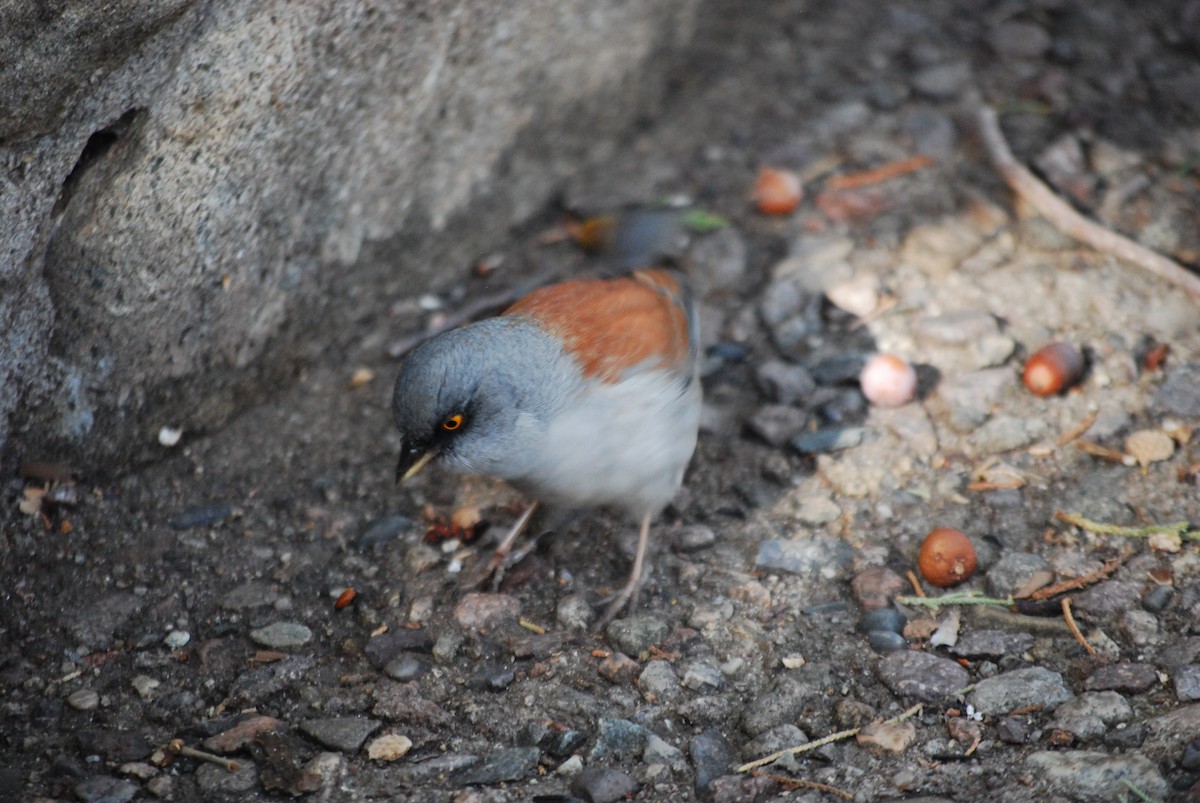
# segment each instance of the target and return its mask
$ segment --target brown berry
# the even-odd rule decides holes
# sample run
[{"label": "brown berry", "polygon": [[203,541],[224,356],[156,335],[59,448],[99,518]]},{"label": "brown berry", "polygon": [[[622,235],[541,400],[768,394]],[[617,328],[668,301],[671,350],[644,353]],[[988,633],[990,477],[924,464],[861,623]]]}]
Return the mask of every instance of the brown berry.
[{"label": "brown berry", "polygon": [[1033,353],[1025,365],[1024,382],[1027,388],[1036,395],[1047,396],[1059,393],[1069,388],[1077,382],[1081,375],[1084,365],[1082,354],[1074,345],[1063,342],[1055,342],[1044,346]]},{"label": "brown berry", "polygon": [[923,577],[932,584],[941,587],[957,585],[970,577],[975,570],[977,561],[975,549],[967,536],[959,530],[944,527],[932,530],[926,537],[919,552],[918,567]]},{"label": "brown berry", "polygon": [[753,199],[759,211],[769,215],[789,215],[799,204],[803,195],[802,185],[798,176],[791,171],[764,167],[758,173],[753,192]]}]

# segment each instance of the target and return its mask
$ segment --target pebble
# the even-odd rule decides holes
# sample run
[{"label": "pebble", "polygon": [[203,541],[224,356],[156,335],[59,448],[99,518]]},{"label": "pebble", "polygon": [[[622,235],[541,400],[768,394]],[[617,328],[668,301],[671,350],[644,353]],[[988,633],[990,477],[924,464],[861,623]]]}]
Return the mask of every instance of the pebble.
[{"label": "pebble", "polygon": [[230,610],[241,610],[259,607],[271,606],[280,598],[280,594],[264,582],[256,581],[251,581],[232,589],[223,596],[221,602],[221,607]]},{"label": "pebble", "polygon": [[87,779],[77,785],[72,789],[77,798],[85,803],[124,803],[134,798],[140,790],[139,785],[127,779],[121,779],[104,776],[100,776]]},{"label": "pebble", "polygon": [[140,612],[143,606],[143,600],[135,595],[126,593],[116,593],[101,598],[75,610],[64,622],[75,642],[85,652],[93,650],[104,650],[111,647],[114,633]]},{"label": "pebble", "polygon": [[260,645],[272,649],[283,649],[302,646],[310,641],[313,637],[312,631],[304,625],[296,622],[277,622],[249,632],[251,639]]},{"label": "pebble", "polygon": [[985,629],[971,631],[962,636],[950,652],[955,655],[968,658],[998,658],[1008,655],[1022,655],[1034,645],[1034,637],[1028,633],[1013,633],[1000,630]]},{"label": "pebble", "polygon": [[[576,755],[572,755],[564,761],[556,768],[555,773],[562,776],[574,776],[579,774],[584,768],[582,756]],[[562,803],[569,803],[567,800]]]},{"label": "pebble", "polygon": [[273,717],[264,715],[257,715],[248,717],[237,722],[234,726],[212,736],[203,741],[201,746],[206,750],[220,754],[226,754],[235,752],[248,746],[261,733],[285,729],[285,725],[283,721]]},{"label": "pebble", "polygon": [[487,785],[521,780],[533,774],[537,768],[540,752],[537,747],[511,747],[498,750],[488,756],[480,763],[457,772],[453,778],[454,783],[461,786],[472,785]]},{"label": "pebble", "polygon": [[149,701],[153,699],[157,689],[161,684],[160,680],[144,675],[137,675],[129,682],[142,700]]},{"label": "pebble", "polygon": [[637,685],[644,698],[652,702],[665,702],[678,697],[681,691],[680,682],[670,662],[663,660],[652,660],[647,663],[638,678]]},{"label": "pebble", "polygon": [[1026,758],[1026,767],[1033,772],[1039,783],[1070,796],[1073,801],[1112,801],[1128,795],[1129,789],[1125,782],[1133,784],[1138,790],[1154,799],[1161,799],[1167,794],[1167,785],[1154,764],[1144,756],[1136,754],[1112,754],[1088,751],[1038,751]]},{"label": "pebble", "polygon": [[692,725],[698,727],[718,726],[725,727],[731,721],[735,721],[741,708],[741,703],[727,696],[715,694],[697,696],[678,706],[677,710],[681,718]]},{"label": "pebble", "polygon": [[412,740],[402,734],[387,734],[371,741],[367,747],[367,755],[370,760],[394,761],[406,755],[413,746]]},{"label": "pebble", "polygon": [[200,764],[195,773],[195,783],[203,794],[203,799],[212,800],[233,797],[241,799],[259,785],[259,779],[256,767],[252,762],[239,762],[238,770],[231,772],[222,767],[207,763]]},{"label": "pebble", "polygon": [[901,634],[891,631],[874,630],[866,633],[868,646],[875,652],[879,654],[885,654],[908,649],[908,640]]},{"label": "pebble", "polygon": [[684,525],[672,533],[672,539],[676,549],[686,553],[691,553],[712,547],[716,542],[716,534],[712,527],[701,524]]},{"label": "pebble", "polygon": [[516,620],[521,613],[521,604],[518,598],[509,594],[472,592],[465,595],[454,608],[454,620],[464,629],[472,631],[490,630],[506,622]]},{"label": "pebble", "polygon": [[687,770],[687,762],[681,750],[651,732],[648,737],[646,746],[642,756],[642,762],[648,765],[659,764],[669,767],[673,772],[681,773]]},{"label": "pebble", "polygon": [[1200,730],[1200,704],[1190,704],[1159,716],[1146,720],[1147,734],[1141,750],[1154,761],[1175,761],[1182,753],[1186,745],[1195,739]]},{"label": "pebble", "polygon": [[644,614],[615,620],[609,623],[605,631],[608,642],[616,649],[628,655],[640,655],[651,647],[663,641],[671,630],[668,624],[663,618],[652,615]]},{"label": "pebble", "polygon": [[1148,729],[1144,724],[1140,723],[1127,724],[1121,723],[1105,732],[1104,741],[1106,746],[1126,750],[1139,748],[1145,740]]},{"label": "pebble", "polygon": [[1119,694],[1112,691],[1086,692],[1060,705],[1054,712],[1054,719],[1050,727],[1068,731],[1083,740],[1105,734],[1112,726],[1129,721],[1133,716],[1132,706]]},{"label": "pebble", "polygon": [[425,674],[429,669],[429,664],[414,655],[405,653],[397,656],[388,662],[383,669],[383,673],[390,678],[403,682],[415,680]]},{"label": "pebble", "polygon": [[953,99],[959,95],[971,78],[970,65],[966,62],[948,62],[919,69],[912,77],[911,85],[919,93],[934,100],[944,101]]},{"label": "pebble", "polygon": [[582,770],[572,779],[570,787],[571,792],[589,803],[610,803],[631,798],[638,793],[640,786],[634,778],[621,770],[603,768],[589,767]]},{"label": "pebble", "polygon": [[1038,705],[1051,708],[1070,699],[1072,695],[1065,685],[1061,674],[1042,667],[1031,667],[1006,672],[979,681],[968,697],[968,702],[985,715],[997,715],[1030,705]]},{"label": "pebble", "polygon": [[409,652],[429,653],[434,645],[433,637],[428,629],[395,628],[370,639],[363,649],[363,653],[375,668],[382,669],[396,659]]},{"label": "pebble", "polygon": [[433,645],[431,651],[432,656],[440,663],[449,663],[456,655],[466,639],[465,635],[459,630],[448,630],[439,635]]},{"label": "pebble", "polygon": [[803,430],[809,415],[799,408],[784,404],[768,404],[758,408],[745,422],[746,430],[767,444],[777,448],[781,447]]},{"label": "pebble", "polygon": [[818,690],[789,675],[777,679],[769,689],[750,700],[743,710],[740,720],[741,727],[750,736],[757,737],[782,724],[792,722],[797,718],[811,698],[820,694]]},{"label": "pebble", "polygon": [[1200,416],[1200,362],[1191,362],[1180,365],[1168,367],[1167,376],[1155,394],[1152,404],[1156,410],[1187,419],[1194,419]]},{"label": "pebble", "polygon": [[259,701],[292,685],[304,677],[317,663],[311,655],[291,656],[284,659],[246,672],[238,677],[229,696],[241,704],[254,705]]},{"label": "pebble", "polygon": [[1109,580],[1093,586],[1073,598],[1072,606],[1076,614],[1094,620],[1105,620],[1123,613],[1128,610],[1139,606],[1144,584],[1138,581],[1118,580]]},{"label": "pebble", "polygon": [[100,698],[98,693],[92,689],[78,689],[70,694],[65,702],[73,708],[80,711],[89,711],[98,708]]},{"label": "pebble", "polygon": [[1200,740],[1194,740],[1185,747],[1180,762],[1181,768],[1190,772],[1200,772]]},{"label": "pebble", "polygon": [[718,668],[710,664],[702,662],[696,662],[689,665],[685,671],[682,681],[683,687],[695,691],[702,691],[719,690],[725,687],[725,679]]},{"label": "pebble", "polygon": [[145,786],[147,792],[160,799],[166,800],[170,800],[175,797],[174,784],[174,780],[172,776],[166,775],[158,775],[147,782]]},{"label": "pebble", "polygon": [[627,758],[640,754],[644,751],[650,732],[642,726],[624,719],[601,717],[597,723],[598,729],[595,743],[589,755],[589,760],[594,761],[610,757]]},{"label": "pebble", "polygon": [[695,788],[698,796],[703,798],[708,796],[710,785],[715,779],[725,775],[730,771],[736,759],[736,754],[732,746],[719,730],[709,728],[694,736],[689,743],[689,753],[695,773]]},{"label": "pebble", "polygon": [[188,644],[190,640],[190,632],[182,630],[172,630],[166,636],[163,643],[168,649],[175,650],[180,649]]},{"label": "pebble", "polygon": [[1012,451],[1028,445],[1041,438],[1046,434],[1048,426],[1043,418],[1027,418],[1005,415],[996,415],[977,429],[969,438],[970,444],[978,453],[988,455]]},{"label": "pebble", "polygon": [[1172,680],[1176,696],[1181,702],[1190,702],[1200,700],[1200,664],[1188,664],[1177,669],[1174,674]]},{"label": "pebble", "polygon": [[990,593],[997,597],[1006,597],[1014,594],[1029,585],[1035,576],[1043,574],[1053,576],[1050,564],[1041,556],[1030,553],[1016,552],[1003,555],[987,572],[987,583]]},{"label": "pebble", "polygon": [[571,630],[583,631],[587,630],[593,615],[592,609],[584,595],[580,594],[572,594],[562,597],[558,602],[556,608],[556,619],[560,625]]},{"label": "pebble", "polygon": [[[1141,604],[1144,609],[1152,614],[1164,611],[1175,596],[1175,591],[1173,587],[1164,585],[1153,585],[1143,595]],[[1158,628],[1157,617],[1152,617],[1155,622],[1155,632]]]},{"label": "pebble", "polygon": [[996,724],[997,735],[1001,741],[1010,744],[1024,744],[1028,739],[1029,734],[1028,729],[1023,722],[1016,718],[1010,717],[1001,717]]},{"label": "pebble", "polygon": [[885,722],[865,724],[856,736],[856,742],[874,755],[899,755],[906,751],[916,740],[916,730],[911,722]]},{"label": "pebble", "polygon": [[516,665],[493,666],[489,665],[478,670],[469,677],[466,682],[466,687],[473,691],[502,691],[510,686],[516,678]]},{"label": "pebble", "polygon": [[966,687],[969,681],[968,671],[955,661],[927,653],[906,651],[888,654],[880,660],[876,671],[881,681],[894,693],[900,696],[926,702],[938,701]]},{"label": "pebble", "polygon": [[866,611],[872,611],[885,608],[891,605],[894,598],[907,590],[907,583],[898,573],[888,567],[873,567],[860,572],[851,582],[851,591],[859,607]]},{"label": "pebble", "polygon": [[347,716],[306,720],[299,725],[300,730],[322,745],[331,749],[351,753],[356,752],[370,735],[382,725],[380,721],[357,716]]},{"label": "pebble", "polygon": [[860,633],[869,633],[875,631],[884,631],[894,633],[903,633],[907,619],[900,611],[892,607],[887,607],[870,611],[861,618],[858,627]]},{"label": "pebble", "polygon": [[632,681],[637,674],[639,669],[638,663],[622,652],[616,651],[605,658],[598,667],[599,674],[613,684],[625,685]]},{"label": "pebble", "polygon": [[1142,663],[1123,663],[1125,662],[1099,668],[1087,678],[1084,685],[1087,690],[1113,690],[1128,693],[1137,693],[1149,690],[1159,683],[1158,673],[1154,666]]},{"label": "pebble", "polygon": [[757,568],[832,580],[838,577],[851,566],[854,558],[853,548],[843,539],[815,535],[807,538],[789,539],[768,539],[760,545],[755,562]]},{"label": "pebble", "polygon": [[143,780],[149,779],[158,774],[159,769],[150,764],[143,762],[128,762],[120,766],[121,773],[127,775]]},{"label": "pebble", "polygon": [[758,365],[755,370],[755,376],[759,388],[765,397],[775,403],[789,405],[803,400],[816,390],[816,383],[808,371],[802,366],[778,360],[768,360]]}]

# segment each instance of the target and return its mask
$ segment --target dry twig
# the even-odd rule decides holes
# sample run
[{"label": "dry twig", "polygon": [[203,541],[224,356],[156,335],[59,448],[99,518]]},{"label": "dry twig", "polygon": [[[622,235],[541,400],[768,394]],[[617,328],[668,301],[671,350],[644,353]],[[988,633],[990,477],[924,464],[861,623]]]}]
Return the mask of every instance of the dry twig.
[{"label": "dry twig", "polygon": [[[771,763],[788,755],[796,755],[814,750],[836,741],[857,735],[861,729],[856,727],[829,735],[815,741],[778,751],[762,758],[742,765],[735,772],[743,773]],[[898,716],[886,721],[886,724],[899,723],[920,713],[923,708],[923,703],[918,703]]]},{"label": "dry twig", "polygon": [[1135,265],[1181,288],[1194,297],[1200,299],[1200,277],[1178,263],[1144,247],[1130,239],[1086,218],[1058,196],[1014,157],[1000,128],[996,111],[985,105],[978,110],[978,123],[981,137],[994,166],[1011,189],[1063,233],[1099,251]]},{"label": "dry twig", "polygon": [[1070,603],[1071,599],[1069,596],[1062,599],[1061,604],[1063,615],[1067,625],[1072,634],[1090,655],[1096,655],[1096,650],[1085,639],[1076,622],[1072,613]]},{"label": "dry twig", "polygon": [[1118,568],[1133,554],[1133,550],[1127,550],[1117,557],[1105,563],[1098,569],[1085,575],[1056,583],[1042,588],[1030,594],[1029,599],[1034,601],[1047,599],[1068,591],[1079,590],[1108,577]]},{"label": "dry twig", "polygon": [[167,750],[172,753],[215,764],[224,768],[229,772],[235,772],[240,768],[237,762],[223,757],[187,746],[182,739],[172,739],[167,746]]},{"label": "dry twig", "polygon": [[926,155],[918,155],[885,164],[875,168],[842,176],[836,176],[829,179],[826,183],[826,187],[831,190],[841,190],[858,188],[875,184],[926,168],[934,163],[933,159]]},{"label": "dry twig", "polygon": [[910,568],[907,572],[907,578],[914,589],[916,595],[923,598],[928,597],[921,585],[915,573]]},{"label": "dry twig", "polygon": [[776,774],[755,771],[750,773],[756,777],[763,777],[771,779],[780,785],[784,791],[790,791],[801,788],[812,789],[830,794],[845,800],[853,800],[853,795],[846,791],[829,785],[803,779],[798,779]]}]

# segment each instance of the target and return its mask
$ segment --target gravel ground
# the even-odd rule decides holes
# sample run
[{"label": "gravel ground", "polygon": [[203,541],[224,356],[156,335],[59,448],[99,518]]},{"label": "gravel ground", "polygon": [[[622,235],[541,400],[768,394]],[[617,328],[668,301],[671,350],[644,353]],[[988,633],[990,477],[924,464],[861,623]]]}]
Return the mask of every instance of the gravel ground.
[{"label": "gravel ground", "polygon": [[[678,215],[635,216],[686,259],[704,300],[706,410],[700,444],[684,488],[656,527],[661,547],[639,611],[592,636],[590,603],[623,581],[635,533],[630,523],[601,512],[578,517],[542,540],[496,593],[466,593],[458,579],[489,555],[488,533],[471,545],[444,536],[471,532],[476,513],[502,531],[520,501],[499,485],[431,471],[397,489],[389,397],[396,366],[387,349],[442,316],[531,277],[594,268],[601,260],[541,236],[560,222],[556,212],[497,246],[491,275],[447,265],[444,285],[395,299],[389,316],[365,315],[348,348],[306,367],[293,385],[219,432],[164,449],[164,460],[103,486],[65,482],[45,467],[6,487],[0,555],[6,580],[0,616],[0,792],[6,799],[341,800],[495,801],[524,800],[1200,800],[1200,553],[1195,542],[1092,532],[1055,518],[1056,510],[1129,528],[1200,519],[1200,327],[1196,301],[1131,266],[1075,244],[1014,200],[990,167],[972,125],[979,101],[996,105],[1015,152],[1095,219],[1183,262],[1200,263],[1200,3],[937,2],[765,2],[748,13],[714,4],[673,105],[596,169],[583,169],[562,195],[567,206],[594,213],[681,198],[730,222],[676,247]],[[902,605],[925,533],[938,526],[960,528],[974,543],[979,567],[963,589],[1001,598],[1075,580],[1068,592],[1025,607]],[[1027,355],[1052,339],[1078,344],[1088,361],[1080,384],[1060,396],[1034,397],[1020,382]],[[918,400],[895,409],[867,405],[855,380],[866,357],[883,350],[917,364]],[[747,193],[763,164],[804,175],[805,199],[792,215],[756,213]],[[848,186],[833,179],[923,155],[907,173]],[[840,738],[740,775],[738,765],[835,734]],[[1067,629],[1065,595],[1083,640]]]}]

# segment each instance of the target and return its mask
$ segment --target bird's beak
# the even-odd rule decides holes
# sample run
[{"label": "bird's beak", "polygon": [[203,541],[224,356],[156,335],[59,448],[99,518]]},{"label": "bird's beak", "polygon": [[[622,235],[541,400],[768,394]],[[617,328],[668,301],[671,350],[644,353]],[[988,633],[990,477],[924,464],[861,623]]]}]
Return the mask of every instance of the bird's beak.
[{"label": "bird's beak", "polygon": [[432,450],[422,452],[419,448],[406,447],[402,449],[396,471],[396,480],[397,484],[408,480],[418,474],[436,456],[436,452]]}]

